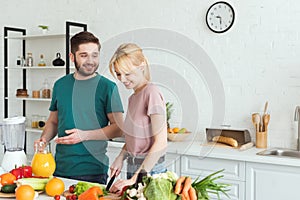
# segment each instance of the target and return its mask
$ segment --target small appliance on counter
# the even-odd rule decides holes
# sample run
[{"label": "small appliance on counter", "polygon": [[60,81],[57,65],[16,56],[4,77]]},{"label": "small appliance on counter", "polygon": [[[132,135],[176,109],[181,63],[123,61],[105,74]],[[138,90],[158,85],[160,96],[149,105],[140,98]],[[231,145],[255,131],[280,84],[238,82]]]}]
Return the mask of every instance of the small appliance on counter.
[{"label": "small appliance on counter", "polygon": [[9,118],[3,119],[3,121],[1,125],[0,123],[1,129],[1,141],[5,148],[5,151],[1,166],[6,171],[10,171],[10,170],[15,168],[15,166],[19,166],[26,165],[27,163],[27,159],[26,155],[24,151],[25,135],[25,117],[11,117],[13,118]]},{"label": "small appliance on counter", "polygon": [[221,143],[226,144],[233,147],[239,147],[246,144],[251,142],[251,138],[250,133],[247,129],[240,129],[222,128],[206,128],[206,135],[207,141],[208,143],[213,142],[217,142]]}]

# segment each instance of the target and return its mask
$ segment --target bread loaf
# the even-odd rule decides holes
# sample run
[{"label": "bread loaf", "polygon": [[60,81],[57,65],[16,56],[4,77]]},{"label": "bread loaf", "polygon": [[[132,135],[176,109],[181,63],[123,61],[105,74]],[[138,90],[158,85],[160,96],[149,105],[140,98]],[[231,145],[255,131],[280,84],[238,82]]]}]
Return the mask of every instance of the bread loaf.
[{"label": "bread loaf", "polygon": [[238,143],[237,140],[234,139],[229,137],[221,136],[216,136],[212,138],[213,143],[214,142],[218,142],[226,144],[234,147],[238,147]]}]

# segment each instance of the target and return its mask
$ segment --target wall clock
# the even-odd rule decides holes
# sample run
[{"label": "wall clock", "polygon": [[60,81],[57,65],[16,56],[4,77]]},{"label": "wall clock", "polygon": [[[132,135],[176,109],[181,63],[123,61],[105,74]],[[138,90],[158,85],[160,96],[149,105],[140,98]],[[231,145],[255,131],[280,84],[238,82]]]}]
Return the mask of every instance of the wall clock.
[{"label": "wall clock", "polygon": [[233,7],[228,3],[223,1],[219,1],[211,5],[208,10],[206,14],[206,21],[208,28],[212,31],[216,33],[222,33],[227,31],[232,27],[235,17],[235,13]]}]

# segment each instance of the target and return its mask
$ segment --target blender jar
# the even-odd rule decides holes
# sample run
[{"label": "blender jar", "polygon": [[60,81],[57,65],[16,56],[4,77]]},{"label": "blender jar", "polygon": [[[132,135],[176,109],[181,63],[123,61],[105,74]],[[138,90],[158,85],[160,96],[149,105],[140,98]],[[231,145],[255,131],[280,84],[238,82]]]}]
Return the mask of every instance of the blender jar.
[{"label": "blender jar", "polygon": [[26,165],[27,163],[27,158],[25,153],[23,149],[24,149],[25,141],[25,117],[14,117],[12,118],[8,118],[4,119],[2,124],[1,125],[1,137],[2,143],[5,147],[5,152],[2,161],[1,166],[5,171],[9,171],[13,169],[14,169],[15,166],[19,166]]},{"label": "blender jar", "polygon": [[3,143],[7,151],[20,151],[24,149],[25,135],[25,117],[14,117],[12,118],[7,118],[3,120],[2,127],[2,135],[1,140],[2,138],[2,145]]}]

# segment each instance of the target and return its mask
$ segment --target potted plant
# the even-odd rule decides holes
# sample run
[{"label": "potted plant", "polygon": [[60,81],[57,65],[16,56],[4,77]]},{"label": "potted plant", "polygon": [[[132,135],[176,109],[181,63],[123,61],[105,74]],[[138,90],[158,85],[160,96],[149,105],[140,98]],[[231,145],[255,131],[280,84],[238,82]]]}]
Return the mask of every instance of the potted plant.
[{"label": "potted plant", "polygon": [[166,103],[166,107],[167,121],[167,127],[169,130],[170,126],[169,120],[171,119],[171,115],[174,110],[173,108],[172,110],[173,104],[173,103],[168,102]]},{"label": "potted plant", "polygon": [[46,34],[49,29],[49,26],[45,25],[40,25],[37,27],[41,28],[43,34]]}]

